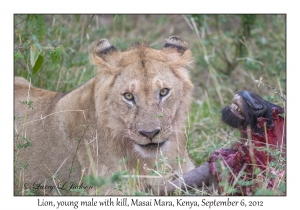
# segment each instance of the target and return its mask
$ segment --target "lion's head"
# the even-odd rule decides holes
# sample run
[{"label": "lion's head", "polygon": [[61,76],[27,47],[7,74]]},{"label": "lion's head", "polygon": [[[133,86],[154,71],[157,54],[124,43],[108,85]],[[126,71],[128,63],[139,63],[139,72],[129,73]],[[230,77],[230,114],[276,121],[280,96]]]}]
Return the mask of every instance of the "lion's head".
[{"label": "lion's head", "polygon": [[110,44],[108,40],[102,39],[96,43],[91,56],[93,63],[101,69],[95,80],[95,100],[97,112],[102,125],[107,129],[102,130],[109,135],[108,139],[118,139],[121,150],[126,149],[127,155],[134,155],[144,159],[148,159],[155,158],[158,151],[165,152],[169,157],[182,156],[187,157],[185,150],[185,141],[184,130],[186,114],[191,101],[191,95],[193,88],[188,72],[188,68],[192,63],[192,54],[187,43],[182,39],[172,35],[166,42],[162,50],[153,49],[143,44],[133,46],[123,52],[120,51]]}]

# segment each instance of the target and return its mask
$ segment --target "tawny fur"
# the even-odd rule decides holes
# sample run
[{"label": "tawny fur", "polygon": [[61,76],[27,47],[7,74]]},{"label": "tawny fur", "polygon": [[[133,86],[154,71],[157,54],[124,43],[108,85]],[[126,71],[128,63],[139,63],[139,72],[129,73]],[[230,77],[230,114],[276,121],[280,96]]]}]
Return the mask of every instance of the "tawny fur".
[{"label": "tawny fur", "polygon": [[[122,52],[112,48],[107,40],[101,40],[96,44],[91,56],[92,62],[99,67],[99,73],[92,79],[82,86],[67,94],[48,91],[31,86],[24,78],[15,77],[15,115],[20,117],[16,122],[15,128],[19,136],[14,144],[24,141],[21,136],[31,138],[31,146],[18,150],[15,165],[17,178],[26,182],[52,183],[54,173],[56,181],[80,183],[82,175],[92,174],[107,177],[119,170],[127,170],[134,175],[139,160],[138,175],[148,175],[149,171],[144,169],[145,163],[148,168],[153,168],[158,156],[162,154],[168,159],[173,169],[184,173],[194,168],[186,150],[186,138],[184,134],[184,127],[188,109],[192,99],[191,95],[193,87],[188,74],[188,68],[192,63],[192,55],[186,42],[179,38],[171,37],[166,41],[172,44],[160,50],[153,49],[143,45],[139,45]],[[161,128],[160,134],[151,140],[155,143],[165,142],[158,154],[153,156],[151,152],[142,148],[139,144],[150,144],[150,140],[140,134],[138,130],[150,130],[157,127]],[[135,100],[134,105],[125,100],[123,94],[127,92],[133,93]],[[169,96],[164,99],[159,98],[159,92],[164,88],[170,88]],[[33,109],[19,102],[28,100],[33,101]],[[25,170],[18,170],[18,166],[27,161],[28,165]],[[143,186],[150,184],[150,180],[142,179]],[[177,163],[176,158],[185,160],[181,164]],[[179,51],[177,45],[182,45]]]}]

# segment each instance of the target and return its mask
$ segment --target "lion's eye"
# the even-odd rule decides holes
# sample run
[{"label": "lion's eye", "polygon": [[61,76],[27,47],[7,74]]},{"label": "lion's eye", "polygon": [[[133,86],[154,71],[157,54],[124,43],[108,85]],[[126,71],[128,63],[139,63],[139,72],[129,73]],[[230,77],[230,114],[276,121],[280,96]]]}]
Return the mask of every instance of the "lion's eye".
[{"label": "lion's eye", "polygon": [[131,93],[127,93],[129,92],[123,94],[123,95],[126,100],[132,101],[134,98],[133,94]]},{"label": "lion's eye", "polygon": [[169,93],[169,89],[167,88],[165,88],[160,91],[160,95],[161,97],[165,96]]}]

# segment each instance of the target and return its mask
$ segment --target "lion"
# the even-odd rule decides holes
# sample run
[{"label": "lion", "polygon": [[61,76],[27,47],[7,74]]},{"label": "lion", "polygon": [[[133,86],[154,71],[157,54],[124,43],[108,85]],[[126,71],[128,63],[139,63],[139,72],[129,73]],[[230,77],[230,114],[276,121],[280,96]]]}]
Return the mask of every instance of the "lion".
[{"label": "lion", "polygon": [[[68,93],[54,92],[34,87],[25,78],[15,77],[14,95],[15,135],[15,178],[17,189],[14,194],[24,194],[25,190],[38,189],[43,194],[63,194],[64,186],[76,183],[81,187],[85,177],[92,175],[96,177],[108,177],[119,171],[126,171],[131,175],[136,175],[141,178],[138,183],[144,191],[154,183],[150,173],[160,159],[166,160],[170,172],[186,173],[195,167],[188,155],[186,147],[185,125],[188,111],[192,98],[193,85],[190,79],[189,71],[193,63],[192,53],[186,41],[176,36],[170,36],[166,41],[162,49],[153,49],[144,44],[138,44],[130,47],[125,51],[119,51],[106,39],[102,39],[96,43],[91,53],[91,62],[100,69],[96,76],[80,87]],[[94,188],[90,186],[95,194],[101,194]],[[114,194],[113,190],[101,193]]]}]

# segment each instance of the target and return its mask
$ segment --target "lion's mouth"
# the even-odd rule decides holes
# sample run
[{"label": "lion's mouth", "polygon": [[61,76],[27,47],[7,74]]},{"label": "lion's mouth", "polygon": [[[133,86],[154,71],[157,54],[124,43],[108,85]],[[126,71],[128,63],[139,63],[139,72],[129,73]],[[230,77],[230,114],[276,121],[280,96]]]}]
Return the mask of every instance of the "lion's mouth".
[{"label": "lion's mouth", "polygon": [[142,148],[149,149],[157,149],[155,148],[160,147],[164,145],[165,143],[165,141],[158,143],[141,144],[138,145],[142,147]]}]

